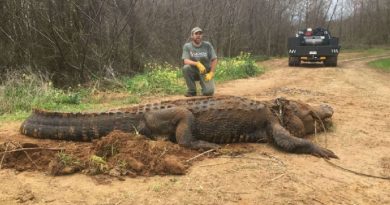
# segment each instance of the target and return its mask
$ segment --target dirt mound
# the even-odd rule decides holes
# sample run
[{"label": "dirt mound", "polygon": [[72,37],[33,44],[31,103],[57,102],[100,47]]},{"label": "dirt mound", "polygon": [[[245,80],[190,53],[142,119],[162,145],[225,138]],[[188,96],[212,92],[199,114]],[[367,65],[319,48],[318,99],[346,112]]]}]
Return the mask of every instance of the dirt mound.
[{"label": "dirt mound", "polygon": [[158,174],[160,175],[171,174],[184,174],[189,165],[184,162],[198,153],[197,151],[188,149],[168,141],[155,140],[150,140],[142,136],[138,136],[134,134],[129,134],[115,131],[103,138],[104,139],[94,142],[93,149],[92,149],[95,159],[92,159],[89,167],[96,170],[90,170],[91,172],[98,171],[94,165],[101,165],[99,158],[107,160],[105,164],[111,175],[115,175],[119,174],[124,175],[141,175],[146,176]]},{"label": "dirt mound", "polygon": [[15,169],[19,171],[34,170],[47,172],[53,175],[62,175],[81,172],[92,175],[99,174],[108,174],[112,176],[135,176],[140,175],[145,176],[175,174],[184,174],[190,165],[185,161],[195,156],[200,153],[195,150],[188,149],[168,141],[158,140],[151,140],[144,137],[116,131],[103,138],[92,143],[70,143],[57,142],[61,148],[53,148],[43,144],[26,143],[22,144],[15,142],[9,142],[3,143],[0,147],[0,151],[1,167]]},{"label": "dirt mound", "polygon": [[8,142],[0,145],[1,159],[1,168],[12,168],[18,171],[34,170],[43,171],[47,170],[47,166],[51,161],[55,157],[58,150],[53,150],[42,148],[35,144],[29,143],[23,143],[23,144],[16,142]]}]

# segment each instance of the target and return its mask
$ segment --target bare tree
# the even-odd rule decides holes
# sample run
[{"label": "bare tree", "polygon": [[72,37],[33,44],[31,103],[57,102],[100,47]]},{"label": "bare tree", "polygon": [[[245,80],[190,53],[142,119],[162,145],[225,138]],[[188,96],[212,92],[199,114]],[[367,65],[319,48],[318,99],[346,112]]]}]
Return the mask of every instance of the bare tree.
[{"label": "bare tree", "polygon": [[341,44],[347,47],[351,46],[390,44],[390,1],[386,0],[237,0],[183,0],[179,1],[163,0],[50,0],[39,1],[19,0],[8,1],[0,0],[0,71],[29,68],[35,71],[43,71],[51,73],[52,79],[57,86],[62,86],[86,82],[92,79],[119,74],[133,75],[142,71],[145,63],[151,61],[166,61],[179,65],[182,45],[188,40],[191,28],[199,26],[205,30],[205,39],[212,42],[220,57],[237,55],[242,51],[250,52],[256,55],[282,55],[286,53],[286,43],[287,37],[294,35],[297,30],[307,27],[328,27],[334,35],[341,37]]}]

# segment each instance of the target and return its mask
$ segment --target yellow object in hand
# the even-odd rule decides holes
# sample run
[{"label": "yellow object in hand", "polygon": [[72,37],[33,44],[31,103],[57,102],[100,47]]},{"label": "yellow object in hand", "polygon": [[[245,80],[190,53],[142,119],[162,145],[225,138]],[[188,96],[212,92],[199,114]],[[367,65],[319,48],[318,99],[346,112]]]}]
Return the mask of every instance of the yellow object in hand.
[{"label": "yellow object in hand", "polygon": [[213,79],[214,75],[214,72],[210,72],[205,75],[205,80],[207,81],[211,81],[209,80]]},{"label": "yellow object in hand", "polygon": [[196,62],[196,66],[198,69],[200,73],[201,74],[202,74],[206,73],[206,69],[204,65],[200,62],[198,62],[200,61]]}]

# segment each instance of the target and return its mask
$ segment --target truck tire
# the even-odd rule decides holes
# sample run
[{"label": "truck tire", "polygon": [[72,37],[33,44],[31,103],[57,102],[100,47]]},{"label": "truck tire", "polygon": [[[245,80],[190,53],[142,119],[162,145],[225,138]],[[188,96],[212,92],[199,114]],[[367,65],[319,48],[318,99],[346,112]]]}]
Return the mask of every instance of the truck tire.
[{"label": "truck tire", "polygon": [[337,66],[337,56],[329,56],[331,57],[326,57],[328,58],[324,61],[324,65],[326,66],[335,67]]},{"label": "truck tire", "polygon": [[289,66],[300,66],[300,61],[299,57],[289,57]]}]

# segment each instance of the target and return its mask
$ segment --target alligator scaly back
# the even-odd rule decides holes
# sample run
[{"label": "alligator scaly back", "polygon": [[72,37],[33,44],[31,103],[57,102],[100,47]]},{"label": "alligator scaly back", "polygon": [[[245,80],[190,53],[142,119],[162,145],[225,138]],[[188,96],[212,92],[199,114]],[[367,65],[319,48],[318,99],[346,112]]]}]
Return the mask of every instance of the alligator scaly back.
[{"label": "alligator scaly back", "polygon": [[248,99],[232,96],[224,96],[212,97],[209,96],[205,97],[199,97],[183,99],[162,101],[153,103],[142,104],[120,109],[113,110],[105,112],[87,113],[76,113],[56,112],[34,109],[31,116],[23,122],[20,128],[20,132],[25,135],[36,138],[83,141],[88,141],[99,138],[108,134],[114,130],[119,130],[125,132],[130,132],[144,128],[143,119],[146,112],[166,110],[175,107],[182,107],[192,112],[197,115],[210,109],[218,107],[218,109],[231,109],[236,106],[237,102],[246,102]]},{"label": "alligator scaly back", "polygon": [[[49,112],[35,109],[33,113],[21,126],[21,133],[32,137],[39,138],[87,141],[105,136],[115,129],[125,132],[131,132],[135,130],[146,136],[160,135],[173,136],[178,144],[193,148],[216,148],[218,143],[246,142],[269,141],[287,152],[305,153],[326,158],[337,157],[333,152],[325,148],[320,147],[305,139],[298,138],[290,133],[299,130],[303,133],[310,133],[315,130],[312,125],[317,118],[322,119],[330,118],[334,111],[326,107],[315,109],[308,106],[304,107],[294,106],[298,111],[289,113],[297,122],[291,124],[291,132],[285,129],[278,118],[272,110],[272,104],[240,97],[230,96],[222,96],[220,97],[201,97],[158,102],[158,103],[139,105],[124,109],[120,109],[116,111],[96,113],[69,113]],[[312,116],[313,109],[323,113]]]}]

